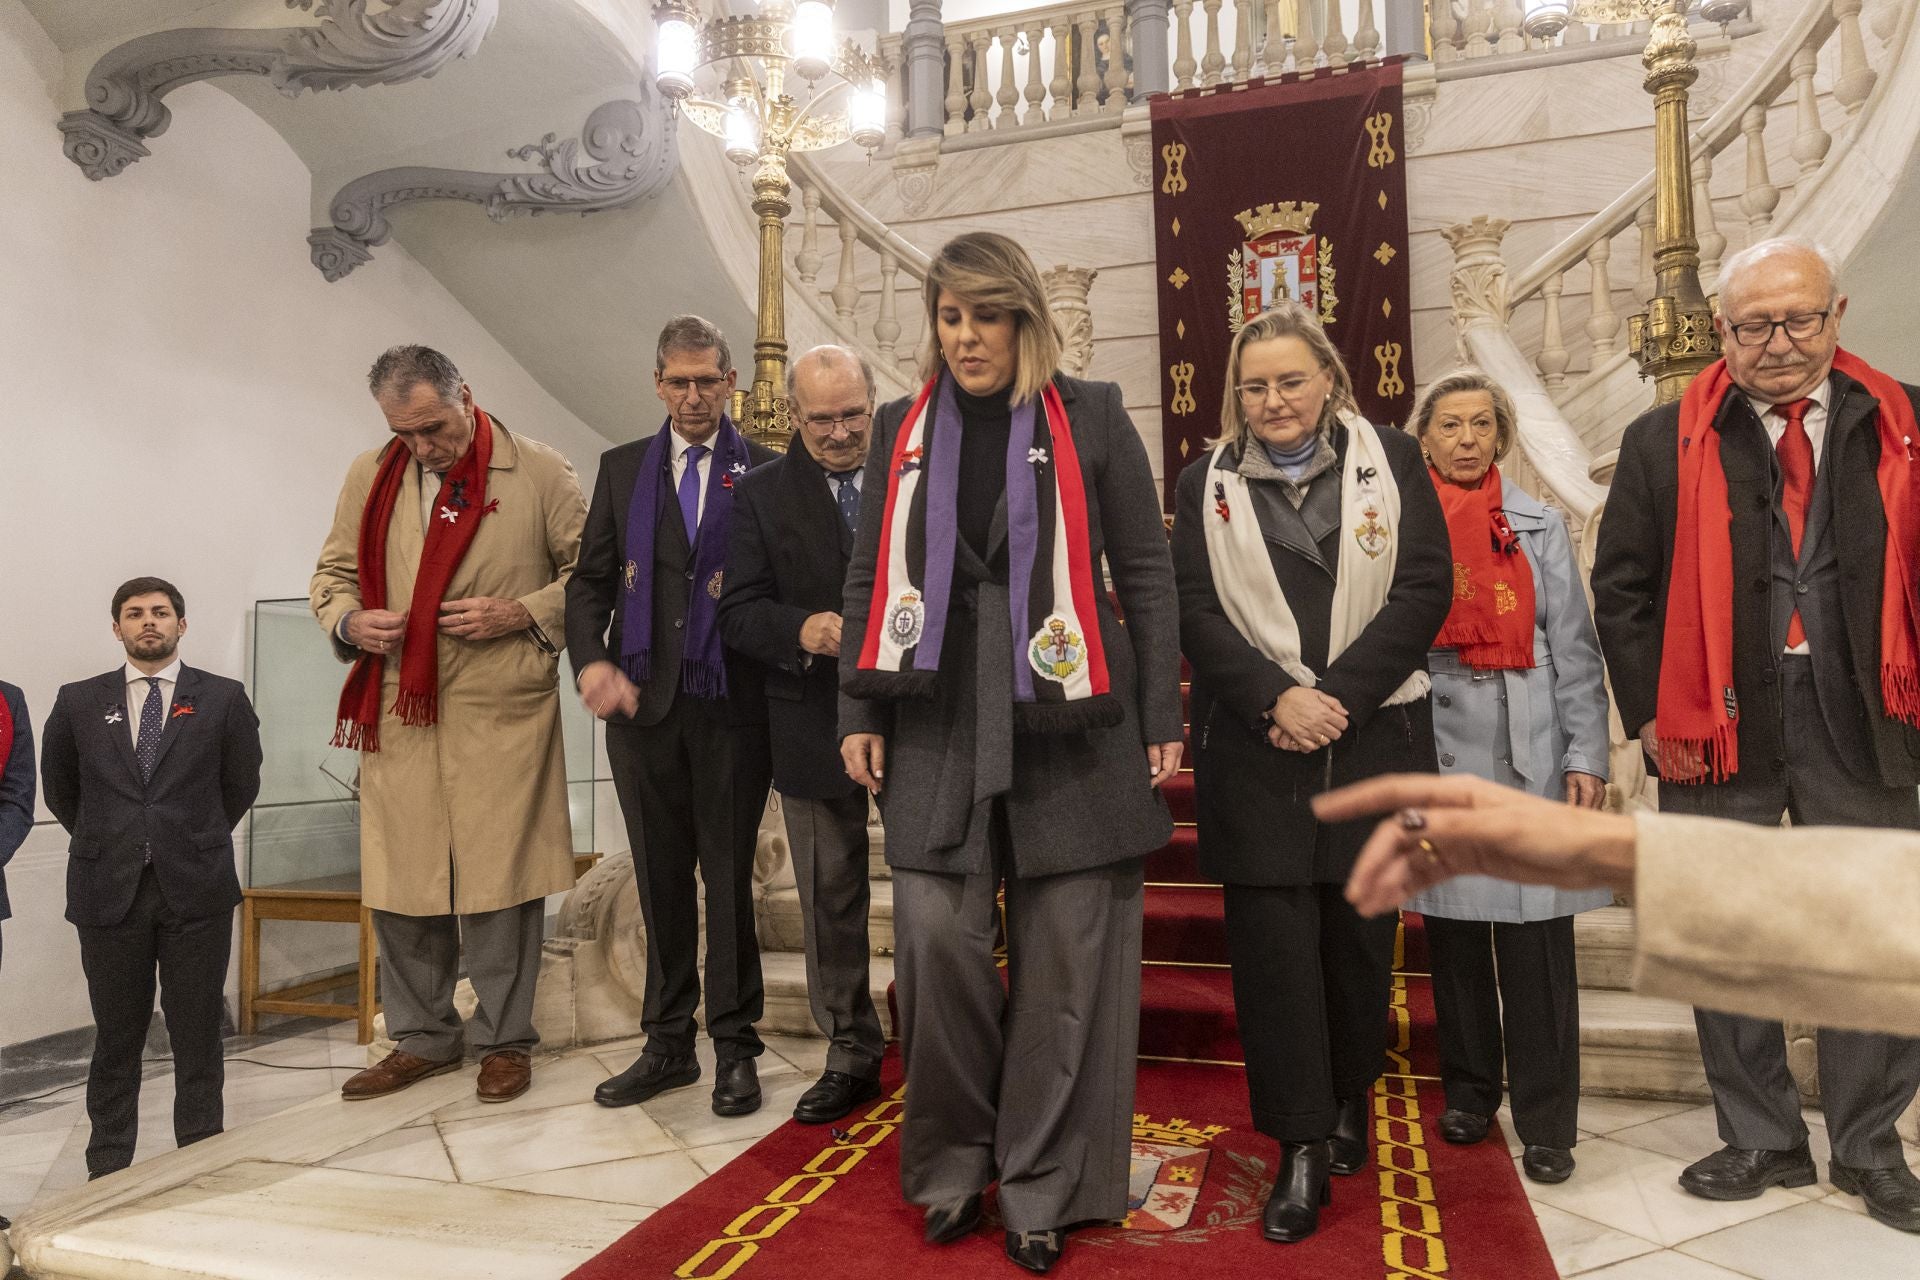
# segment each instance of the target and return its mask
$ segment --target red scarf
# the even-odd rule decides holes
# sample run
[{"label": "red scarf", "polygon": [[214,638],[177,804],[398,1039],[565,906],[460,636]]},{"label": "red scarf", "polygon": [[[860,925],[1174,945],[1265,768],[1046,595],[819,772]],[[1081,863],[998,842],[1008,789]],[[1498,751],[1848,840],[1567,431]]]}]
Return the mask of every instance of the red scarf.
[{"label": "red scarf", "polygon": [[[470,546],[489,505],[485,492],[492,449],[492,419],[476,406],[474,440],[464,456],[446,473],[416,574],[403,643],[398,697],[392,710],[409,727],[437,723],[438,680],[437,643],[440,606],[451,577]],[[412,459],[406,448],[396,441],[385,450],[368,496],[358,535],[358,576],[363,609],[387,609],[387,540],[396,502]],[[338,704],[335,746],[377,753],[385,657],[378,652],[363,652],[351,669]]]},{"label": "red scarf", "polygon": [[10,704],[4,695],[0,695],[0,774],[4,772],[10,760],[15,730]]},{"label": "red scarf", "polygon": [[[1663,780],[1679,782],[1723,781],[1736,775],[1738,707],[1733,678],[1731,514],[1716,422],[1724,399],[1734,387],[1723,359],[1703,370],[1687,387],[1680,406],[1676,529],[1656,716],[1659,769]],[[1832,367],[1865,387],[1879,401],[1877,479],[1887,523],[1880,636],[1881,693],[1887,714],[1920,728],[1920,596],[1916,595],[1915,568],[1920,562],[1920,500],[1916,499],[1915,435],[1920,435],[1911,403],[1901,385],[1845,350],[1838,350]]]},{"label": "red scarf", "polygon": [[1535,604],[1533,570],[1504,514],[1502,478],[1496,465],[1490,466],[1477,487],[1470,489],[1447,482],[1430,465],[1429,470],[1446,519],[1453,556],[1453,599],[1449,614],[1433,644],[1456,649],[1462,661],[1476,669],[1532,669]]}]

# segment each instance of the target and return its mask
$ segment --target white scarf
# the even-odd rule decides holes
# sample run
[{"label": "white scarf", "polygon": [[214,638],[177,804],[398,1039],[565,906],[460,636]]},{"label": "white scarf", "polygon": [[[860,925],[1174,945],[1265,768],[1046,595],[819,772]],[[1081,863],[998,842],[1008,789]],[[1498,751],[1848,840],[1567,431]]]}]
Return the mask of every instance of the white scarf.
[{"label": "white scarf", "polygon": [[[1223,465],[1224,446],[1215,448],[1210,456],[1202,518],[1215,590],[1229,619],[1249,642],[1303,686],[1317,687],[1318,677],[1302,660],[1298,624],[1278,581],[1243,476]],[[1341,533],[1332,604],[1327,660],[1330,665],[1360,634],[1386,602],[1397,562],[1400,495],[1375,427],[1357,414],[1343,412],[1340,417],[1350,432],[1341,481]],[[1381,705],[1397,705],[1425,696],[1431,685],[1424,667],[1411,674]],[[1248,439],[1246,448],[1260,447],[1258,440]]]}]

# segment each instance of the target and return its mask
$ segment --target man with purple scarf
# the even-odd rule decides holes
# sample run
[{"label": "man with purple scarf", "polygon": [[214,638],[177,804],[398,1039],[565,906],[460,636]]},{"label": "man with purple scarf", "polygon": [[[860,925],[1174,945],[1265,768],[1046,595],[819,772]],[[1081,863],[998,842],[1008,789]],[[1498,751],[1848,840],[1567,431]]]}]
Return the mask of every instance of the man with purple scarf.
[{"label": "man with purple scarf", "polygon": [[737,378],[723,334],[705,319],[685,314],[668,321],[657,343],[655,388],[669,415],[657,434],[603,454],[577,568],[567,587],[567,644],[584,706],[607,723],[607,752],[638,869],[636,877],[647,936],[643,1053],[629,1068],[598,1086],[594,1100],[608,1106],[627,1106],[699,1080],[694,1015],[701,998],[696,870],[706,896],[706,1024],[717,1054],[712,1109],[719,1115],[749,1114],[761,1105],[754,1059],[764,1050],[753,1024],[762,1016],[762,981],[750,892],[757,832],[770,785],[771,769],[763,675],[756,664],[726,652],[717,621],[736,482],[750,469],[779,455],[744,439],[724,411]]}]

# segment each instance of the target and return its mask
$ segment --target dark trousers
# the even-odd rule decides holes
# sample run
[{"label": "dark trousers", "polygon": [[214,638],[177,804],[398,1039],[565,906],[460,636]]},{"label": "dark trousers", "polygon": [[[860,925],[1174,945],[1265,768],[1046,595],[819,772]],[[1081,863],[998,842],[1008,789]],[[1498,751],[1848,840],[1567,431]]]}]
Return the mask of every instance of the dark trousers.
[{"label": "dark trousers", "polygon": [[682,693],[656,726],[609,723],[606,748],[634,855],[636,879],[647,937],[642,1023],[649,1050],[673,1056],[693,1052],[696,1009],[701,1000],[699,886],[704,886],[706,913],[705,1011],[707,1028],[721,1060],[757,1056],[764,1050],[754,1026],[763,1013],[763,985],[751,895],[756,837],[770,787],[771,766],[765,725],[726,725],[723,708]]},{"label": "dark trousers", "polygon": [[85,1156],[91,1178],[130,1166],[137,1141],[142,1061],[155,995],[156,977],[174,1063],[174,1136],[181,1148],[222,1132],[224,1071],[221,1040],[224,984],[231,950],[232,912],[182,919],[167,906],[150,866],[143,874],[127,917],[113,926],[76,926],[96,1034],[85,1097],[92,1132]]},{"label": "dark trousers", "polygon": [[811,1011],[817,1026],[830,1039],[825,1068],[865,1079],[877,1078],[886,1041],[870,991],[870,873],[869,796],[858,789],[851,795],[828,800],[782,795],[782,806],[802,911],[804,950]]},{"label": "dark trousers", "polygon": [[1578,1000],[1572,915],[1525,923],[1462,921],[1425,916],[1446,1106],[1480,1115],[1493,1115],[1502,1099],[1503,1064],[1517,1135],[1523,1143],[1562,1149],[1575,1146],[1580,1074]]},{"label": "dark trousers", "polygon": [[[1773,761],[1741,759],[1737,776],[1723,784],[1659,787],[1662,810],[1775,826],[1786,813],[1797,826],[1827,824],[1920,829],[1920,796],[1913,787],[1891,788],[1855,777],[1843,763],[1818,704],[1810,658],[1787,655],[1780,662],[1780,708],[1789,755],[1779,768]],[[1822,1099],[1835,1161],[1861,1168],[1891,1168],[1904,1159],[1894,1125],[1920,1086],[1920,1039],[1866,1032],[1820,1029],[1816,1035]],[[1696,1024],[1723,1142],[1747,1149],[1787,1150],[1807,1140],[1797,1089],[1787,1065],[1784,1031],[1780,1023],[1697,1008]]]},{"label": "dark trousers", "polygon": [[1344,898],[1344,885],[1254,886],[1227,884],[1224,897],[1236,1014],[1245,1055],[1254,1128],[1286,1143],[1327,1138],[1335,1127],[1338,1100],[1365,1094],[1384,1069],[1396,919],[1392,916],[1364,920]]}]

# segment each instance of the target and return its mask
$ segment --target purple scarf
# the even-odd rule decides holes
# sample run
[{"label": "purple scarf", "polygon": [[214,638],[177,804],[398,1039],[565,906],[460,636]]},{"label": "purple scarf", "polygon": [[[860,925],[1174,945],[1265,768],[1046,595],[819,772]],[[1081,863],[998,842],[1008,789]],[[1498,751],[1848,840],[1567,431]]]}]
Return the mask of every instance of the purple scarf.
[{"label": "purple scarf", "polygon": [[[701,518],[692,554],[693,577],[690,589],[681,668],[681,689],[690,695],[710,700],[727,696],[726,666],[717,621],[735,482],[751,465],[746,444],[730,419],[723,415],[718,431],[708,442],[712,450]],[[669,448],[675,439],[668,423],[663,424],[644,456],[629,504],[620,662],[629,679],[644,684],[652,678],[652,595],[655,541],[662,503],[680,519],[677,495],[672,484]]]}]

